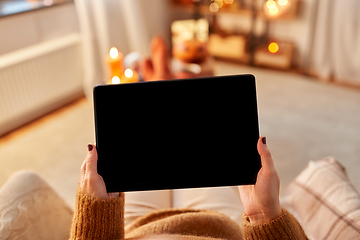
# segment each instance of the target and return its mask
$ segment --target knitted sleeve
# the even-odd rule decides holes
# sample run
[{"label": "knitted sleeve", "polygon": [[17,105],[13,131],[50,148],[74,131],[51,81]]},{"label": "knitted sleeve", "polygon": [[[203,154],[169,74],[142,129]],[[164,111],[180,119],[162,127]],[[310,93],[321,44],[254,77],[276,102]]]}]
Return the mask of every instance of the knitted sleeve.
[{"label": "knitted sleeve", "polygon": [[268,239],[282,239],[286,240],[287,239],[308,240],[308,239],[304,231],[298,222],[293,215],[283,208],[281,216],[267,223],[257,224],[251,223],[249,217],[244,213],[242,221],[244,238],[245,240]]},{"label": "knitted sleeve", "polygon": [[106,200],[90,196],[85,195],[78,191],[76,198],[76,206],[73,219],[71,231],[70,240],[77,240],[94,239],[98,240],[113,239],[120,239],[124,238],[124,193],[120,193],[120,197]]}]

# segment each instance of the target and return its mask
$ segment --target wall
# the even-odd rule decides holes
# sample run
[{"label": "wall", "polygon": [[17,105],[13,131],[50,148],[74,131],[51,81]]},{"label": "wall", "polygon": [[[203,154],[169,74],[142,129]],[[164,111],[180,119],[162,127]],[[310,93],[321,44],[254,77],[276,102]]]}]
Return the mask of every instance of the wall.
[{"label": "wall", "polygon": [[0,55],[7,53],[36,44],[59,37],[75,32],[79,32],[79,28],[75,8],[71,3],[62,5],[14,15],[4,17],[0,19]]},{"label": "wall", "polygon": [[162,36],[169,41],[170,37],[169,33],[170,29],[169,12],[168,10],[169,0],[106,0],[106,4],[105,9],[107,17],[110,45],[118,48],[122,53],[126,54],[132,51],[139,51],[144,55],[150,55],[150,50],[149,48],[152,37],[158,35]]},{"label": "wall", "polygon": [[8,16],[0,18],[0,125],[0,135],[10,131],[70,102],[83,96],[83,83],[81,37],[74,5],[71,3]]}]

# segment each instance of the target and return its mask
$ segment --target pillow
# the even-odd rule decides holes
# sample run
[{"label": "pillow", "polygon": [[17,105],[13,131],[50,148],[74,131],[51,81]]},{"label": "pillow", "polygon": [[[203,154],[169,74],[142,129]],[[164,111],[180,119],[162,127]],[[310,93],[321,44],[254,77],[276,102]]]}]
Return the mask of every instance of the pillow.
[{"label": "pillow", "polygon": [[72,220],[73,212],[66,204],[64,200],[38,175],[34,172],[26,170],[22,170],[13,174],[2,187],[0,190],[0,239],[38,239],[36,240],[46,239],[63,240],[68,239]]},{"label": "pillow", "polygon": [[281,204],[295,216],[303,227],[305,231],[310,239],[342,239],[360,239],[360,196],[348,178],[345,168],[333,157],[329,157],[316,161],[310,161],[307,167],[291,182],[281,200]]}]

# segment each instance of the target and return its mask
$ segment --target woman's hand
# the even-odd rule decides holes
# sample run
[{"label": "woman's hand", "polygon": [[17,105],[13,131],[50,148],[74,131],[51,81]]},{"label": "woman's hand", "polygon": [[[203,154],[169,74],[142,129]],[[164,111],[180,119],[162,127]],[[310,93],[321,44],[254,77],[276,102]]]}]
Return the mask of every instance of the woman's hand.
[{"label": "woman's hand", "polygon": [[81,174],[80,189],[82,193],[89,196],[93,196],[98,197],[103,199],[107,199],[119,197],[119,193],[107,193],[105,184],[103,178],[98,174],[97,169],[97,162],[98,158],[96,149],[96,145],[88,144],[88,153],[84,162],[81,167]]},{"label": "woman's hand", "polygon": [[241,199],[245,209],[245,213],[249,216],[250,222],[255,223],[263,223],[269,221],[278,217],[282,214],[282,210],[280,206],[279,197],[279,192],[280,182],[279,177],[274,166],[274,163],[269,150],[266,145],[266,137],[261,137],[258,141],[257,148],[261,158],[262,167],[258,173],[257,180],[255,185],[249,185],[239,186],[239,190]]}]

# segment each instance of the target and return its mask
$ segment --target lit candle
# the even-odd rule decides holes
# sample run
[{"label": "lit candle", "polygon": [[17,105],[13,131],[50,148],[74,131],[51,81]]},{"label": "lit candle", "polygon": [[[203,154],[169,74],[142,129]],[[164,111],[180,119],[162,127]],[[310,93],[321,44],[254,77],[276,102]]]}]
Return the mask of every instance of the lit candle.
[{"label": "lit candle", "polygon": [[123,55],[114,47],[110,49],[110,53],[109,54],[106,58],[107,66],[108,64],[109,74],[109,79],[112,79],[113,76],[121,76],[123,71],[123,65],[122,67],[123,61]]},{"label": "lit candle", "polygon": [[114,76],[112,79],[112,84],[120,84],[120,78],[118,76]]}]

